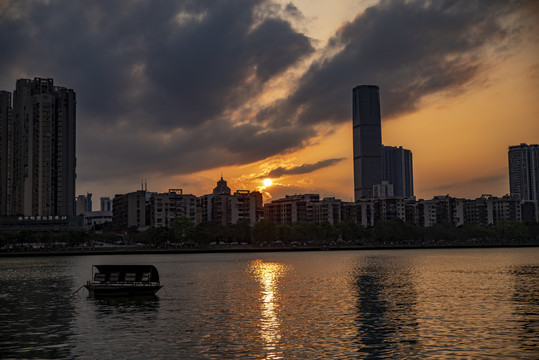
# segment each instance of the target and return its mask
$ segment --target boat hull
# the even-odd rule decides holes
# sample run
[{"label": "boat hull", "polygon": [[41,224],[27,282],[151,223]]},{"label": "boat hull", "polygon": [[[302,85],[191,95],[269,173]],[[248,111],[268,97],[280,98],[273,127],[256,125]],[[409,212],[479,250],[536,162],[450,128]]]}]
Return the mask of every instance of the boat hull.
[{"label": "boat hull", "polygon": [[89,284],[84,286],[88,289],[90,297],[125,297],[148,296],[155,296],[156,294],[162,286],[160,285],[129,285],[125,286],[117,285],[103,285]]}]

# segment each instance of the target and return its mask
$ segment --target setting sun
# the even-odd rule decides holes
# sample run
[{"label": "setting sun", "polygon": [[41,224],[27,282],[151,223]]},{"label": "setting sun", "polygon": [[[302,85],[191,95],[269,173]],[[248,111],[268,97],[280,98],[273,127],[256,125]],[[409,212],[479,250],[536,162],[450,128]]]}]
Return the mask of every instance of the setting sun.
[{"label": "setting sun", "polygon": [[264,186],[267,187],[271,186],[272,184],[272,180],[268,178],[267,178],[263,180]]}]

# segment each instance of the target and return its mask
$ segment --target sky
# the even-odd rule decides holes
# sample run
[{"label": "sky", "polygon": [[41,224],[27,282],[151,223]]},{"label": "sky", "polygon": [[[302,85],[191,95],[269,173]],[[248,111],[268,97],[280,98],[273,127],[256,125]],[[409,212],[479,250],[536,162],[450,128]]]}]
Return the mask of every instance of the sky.
[{"label": "sky", "polygon": [[486,194],[501,196],[509,192],[507,152],[509,145],[539,143],[539,2],[531,0],[399,1],[318,0],[272,1],[268,0],[230,1],[204,0],[154,1],[0,0],[0,90],[13,91],[17,78],[53,78],[56,85],[74,89],[77,95],[77,194],[93,193],[94,199],[138,190],[145,181],[149,191],[164,192],[173,187],[198,196],[210,193],[222,175],[232,190],[262,190],[266,201],[300,193],[314,193],[353,202],[352,88],[363,83],[380,86],[383,145],[402,146],[413,153],[415,197],[429,199],[437,195],[473,198]]}]

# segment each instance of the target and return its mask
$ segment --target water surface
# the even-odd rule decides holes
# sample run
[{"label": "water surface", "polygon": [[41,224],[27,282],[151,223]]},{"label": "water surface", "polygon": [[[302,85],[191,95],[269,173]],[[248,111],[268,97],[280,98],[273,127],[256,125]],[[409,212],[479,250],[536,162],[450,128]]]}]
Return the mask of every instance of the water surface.
[{"label": "water surface", "polygon": [[[270,253],[87,256],[0,259],[0,358],[133,359],[202,359],[223,358],[264,359],[491,358],[539,359],[539,248],[521,249],[480,249],[406,250]],[[156,299],[89,299],[85,289],[72,294],[91,277],[91,264],[131,263],[154,264],[159,270],[163,288]]]}]

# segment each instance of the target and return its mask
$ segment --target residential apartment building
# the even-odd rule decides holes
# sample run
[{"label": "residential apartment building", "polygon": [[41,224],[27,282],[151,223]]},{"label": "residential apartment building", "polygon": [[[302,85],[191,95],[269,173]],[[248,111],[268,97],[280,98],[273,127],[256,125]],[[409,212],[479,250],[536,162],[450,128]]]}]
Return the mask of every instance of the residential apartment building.
[{"label": "residential apartment building", "polygon": [[377,199],[371,198],[363,198],[358,201],[354,202],[343,202],[342,204],[341,215],[342,221],[353,221],[358,224],[365,227],[370,227],[374,226],[375,222],[374,211],[374,204]]},{"label": "residential apartment building", "polygon": [[230,222],[234,224],[240,221],[246,221],[253,225],[261,220],[264,214],[263,201],[262,195],[259,191],[237,190],[230,198]]},{"label": "residential apartment building", "polygon": [[342,201],[333,197],[329,197],[319,201],[314,201],[312,204],[312,220],[315,222],[328,222],[333,225],[336,225],[342,221]]},{"label": "residential apartment building", "polygon": [[[75,153],[76,97],[74,90],[54,85],[53,79],[34,78],[33,80],[25,79],[17,80],[16,89],[13,93],[12,115],[7,117],[7,125],[2,121],[1,134],[3,141],[0,150],[2,159],[6,159],[7,163],[3,163],[3,172],[7,177],[2,187],[2,199],[6,215],[39,216],[75,216],[75,170],[76,162]],[[2,98],[2,108],[6,107],[7,97],[4,91]],[[2,120],[5,116],[6,112],[2,110]],[[7,145],[5,137],[7,133]]]},{"label": "residential apartment building", "polygon": [[509,172],[510,194],[523,200],[539,200],[539,145],[528,145],[524,143],[517,146],[510,146],[508,152]]},{"label": "residential apartment building", "polygon": [[85,194],[87,195],[81,195],[77,196],[76,201],[76,215],[83,215],[87,213],[92,212],[92,194],[90,193]]},{"label": "residential apartment building", "polygon": [[8,171],[11,171],[10,161],[12,154],[9,150],[9,134],[10,126],[12,126],[12,116],[11,93],[6,91],[0,91],[0,216],[4,216],[8,215],[8,202],[11,198],[11,191],[8,187]]},{"label": "residential apartment building", "polygon": [[112,211],[112,202],[110,198],[108,197],[101,197],[100,200],[100,210],[103,211]]},{"label": "residential apartment building", "polygon": [[292,224],[308,222],[313,222],[313,203],[318,202],[320,198],[318,194],[301,194],[299,195],[288,195],[281,199],[274,200],[264,205],[264,219],[279,224]]},{"label": "residential apartment building", "polygon": [[171,228],[174,222],[174,219],[181,216],[188,218],[195,223],[196,221],[196,213],[197,203],[195,195],[183,194],[182,189],[168,189],[170,190],[166,193],[157,194],[159,193],[152,194],[149,203],[149,225],[156,227],[164,227]]},{"label": "residential apartment building", "polygon": [[135,228],[139,230],[143,230],[149,228],[149,218],[147,210],[147,195],[152,195],[143,190],[124,194],[115,195],[113,202],[113,217],[112,215],[113,228],[117,230],[126,230],[131,228]]}]

